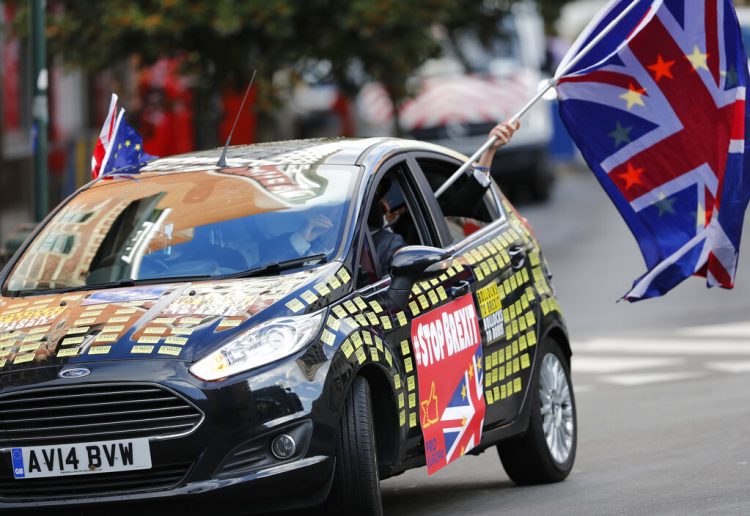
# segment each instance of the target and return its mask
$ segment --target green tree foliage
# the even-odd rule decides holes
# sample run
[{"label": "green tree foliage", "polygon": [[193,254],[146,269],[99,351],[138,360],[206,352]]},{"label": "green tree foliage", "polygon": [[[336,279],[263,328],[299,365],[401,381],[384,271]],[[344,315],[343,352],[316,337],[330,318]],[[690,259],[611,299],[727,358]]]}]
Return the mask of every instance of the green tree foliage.
[{"label": "green tree foliage", "polygon": [[[360,63],[369,78],[382,82],[394,101],[407,97],[407,79],[417,67],[438,50],[429,31],[433,24],[439,23],[453,26],[490,25],[493,19],[486,15],[494,9],[506,8],[511,0],[96,0],[57,0],[48,3],[48,49],[66,62],[95,71],[106,68],[134,54],[139,55],[146,64],[165,56],[182,56],[187,67],[203,80],[204,87],[209,90],[230,80],[245,83],[254,69],[258,69],[258,85],[267,92],[273,72],[310,60],[329,60],[335,78],[346,85],[347,72],[354,62]],[[542,9],[559,9],[560,0],[543,0]]]}]

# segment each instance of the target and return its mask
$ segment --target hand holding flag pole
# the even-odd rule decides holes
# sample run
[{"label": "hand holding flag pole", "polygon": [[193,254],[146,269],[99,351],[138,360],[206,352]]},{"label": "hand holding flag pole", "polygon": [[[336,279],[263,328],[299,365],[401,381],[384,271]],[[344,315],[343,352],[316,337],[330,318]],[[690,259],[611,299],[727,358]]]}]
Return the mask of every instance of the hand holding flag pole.
[{"label": "hand holding flag pole", "polygon": [[[551,89],[555,87],[560,78],[569,72],[594,47],[619,23],[639,4],[640,0],[634,0],[615,18],[568,63],[557,71],[554,77],[548,80],[545,86],[538,91],[536,95],[532,98],[515,114],[508,121],[509,124],[514,125]],[[470,166],[480,158],[482,154],[494,144],[497,140],[496,136],[492,136],[452,175],[435,191],[435,196],[438,197],[444,193]]]}]

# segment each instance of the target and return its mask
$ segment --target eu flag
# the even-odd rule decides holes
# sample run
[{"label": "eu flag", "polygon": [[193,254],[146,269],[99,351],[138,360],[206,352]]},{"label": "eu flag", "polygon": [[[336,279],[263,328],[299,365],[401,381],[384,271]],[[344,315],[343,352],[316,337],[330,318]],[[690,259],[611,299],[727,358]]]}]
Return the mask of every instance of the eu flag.
[{"label": "eu flag", "polygon": [[126,121],[124,115],[124,110],[122,110],[118,119],[114,138],[111,145],[110,152],[110,156],[106,160],[102,175],[123,174],[135,174],[147,163],[157,158],[143,151],[143,139]]}]

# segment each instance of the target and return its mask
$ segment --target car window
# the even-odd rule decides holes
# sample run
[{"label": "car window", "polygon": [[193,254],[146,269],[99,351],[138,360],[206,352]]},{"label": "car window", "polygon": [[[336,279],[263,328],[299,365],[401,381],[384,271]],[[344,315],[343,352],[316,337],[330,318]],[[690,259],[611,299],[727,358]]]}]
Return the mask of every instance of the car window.
[{"label": "car window", "polygon": [[409,245],[433,245],[436,240],[435,232],[423,217],[419,200],[410,181],[405,163],[400,163],[387,171],[373,188],[373,196],[367,216],[367,227],[374,247],[373,252],[381,277],[387,274],[393,254],[402,247]]},{"label": "car window", "polygon": [[[465,174],[449,187],[439,198],[438,202],[446,221],[453,242],[456,242],[497,219],[499,215],[497,206],[490,188],[480,199],[466,199],[462,191],[468,181],[474,180]],[[451,162],[434,158],[417,157],[417,161],[433,191],[440,187],[458,168],[458,164]]]},{"label": "car window", "polygon": [[77,195],[52,218],[29,246],[14,267],[6,283],[6,292],[31,291],[38,292],[122,281],[193,276],[220,276],[258,268],[274,263],[319,254],[332,257],[345,233],[352,189],[359,176],[353,167],[322,165],[310,168],[274,165],[213,171],[154,174],[141,174],[135,178],[118,178],[100,182]]}]

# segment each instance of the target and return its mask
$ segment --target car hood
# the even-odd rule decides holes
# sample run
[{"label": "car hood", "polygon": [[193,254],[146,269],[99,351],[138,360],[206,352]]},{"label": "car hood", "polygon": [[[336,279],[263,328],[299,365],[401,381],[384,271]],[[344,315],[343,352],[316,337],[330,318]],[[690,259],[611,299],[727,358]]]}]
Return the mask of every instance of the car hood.
[{"label": "car hood", "polygon": [[162,359],[190,361],[253,325],[255,317],[262,313],[266,316],[289,315],[290,310],[284,303],[322,275],[329,275],[338,265],[333,264],[286,275],[217,281],[170,283],[16,298],[0,298],[0,374],[17,369],[107,360]]}]

